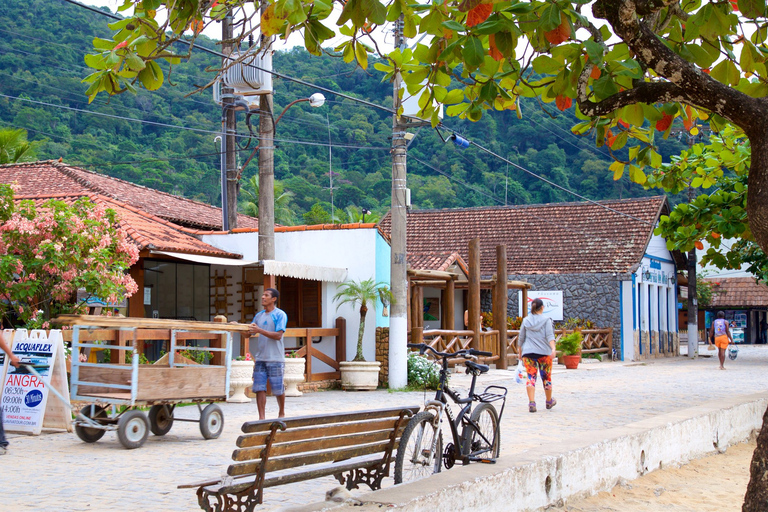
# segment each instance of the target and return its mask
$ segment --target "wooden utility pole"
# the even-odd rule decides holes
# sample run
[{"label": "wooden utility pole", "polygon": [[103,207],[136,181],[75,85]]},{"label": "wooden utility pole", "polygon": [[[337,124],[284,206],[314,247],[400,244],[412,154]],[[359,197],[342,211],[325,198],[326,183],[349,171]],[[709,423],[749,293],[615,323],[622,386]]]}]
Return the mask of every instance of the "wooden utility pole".
[{"label": "wooden utility pole", "polygon": [[[688,254],[687,268],[688,280],[687,318],[688,336],[688,358],[696,358],[698,354],[698,311],[696,279],[697,271],[696,267],[697,261],[696,249],[694,247]],[[689,202],[692,202],[693,190],[690,186],[688,189]]]},{"label": "wooden utility pole", "polygon": [[[399,90],[401,86],[401,76],[397,73],[393,82],[393,107],[395,111],[393,118],[392,151],[391,228],[391,265],[390,284],[394,299],[391,305],[389,341],[389,366],[388,379],[390,388],[401,388],[407,386],[407,293],[407,273],[406,220],[407,207],[406,202],[406,162],[407,142],[405,138],[406,129],[405,122],[398,114],[401,104]],[[394,46],[402,49],[406,43],[403,34],[403,16],[394,22]]]},{"label": "wooden utility pole", "polygon": [[497,270],[497,276],[496,283],[493,289],[493,329],[499,331],[499,360],[496,366],[501,369],[507,369],[507,316],[508,294],[507,257],[505,244],[496,246]]},{"label": "wooden utility pole", "polygon": [[476,238],[469,241],[469,270],[468,283],[469,287],[468,294],[468,329],[474,332],[471,348],[480,349],[481,315],[480,292],[480,239]]}]

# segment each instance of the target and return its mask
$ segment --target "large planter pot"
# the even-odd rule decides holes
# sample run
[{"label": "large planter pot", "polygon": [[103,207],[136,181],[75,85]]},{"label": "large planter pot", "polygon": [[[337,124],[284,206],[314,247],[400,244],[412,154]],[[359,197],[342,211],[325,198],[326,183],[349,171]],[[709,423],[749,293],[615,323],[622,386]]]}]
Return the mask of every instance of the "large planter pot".
[{"label": "large planter pot", "polygon": [[349,361],[344,362],[340,362],[341,376],[341,385],[344,390],[375,390],[378,385],[378,378],[381,362]]},{"label": "large planter pot", "polygon": [[285,396],[292,397],[302,396],[303,393],[298,389],[297,385],[305,381],[305,358],[297,358],[285,357],[284,374]]},{"label": "large planter pot", "polygon": [[230,370],[230,392],[231,396],[227,399],[227,402],[234,403],[250,403],[251,399],[245,395],[245,389],[253,385],[253,377],[254,361],[236,360],[232,360]]},{"label": "large planter pot", "polygon": [[560,356],[564,365],[565,365],[566,369],[577,369],[579,363],[581,359],[580,353],[575,355],[564,355]]}]

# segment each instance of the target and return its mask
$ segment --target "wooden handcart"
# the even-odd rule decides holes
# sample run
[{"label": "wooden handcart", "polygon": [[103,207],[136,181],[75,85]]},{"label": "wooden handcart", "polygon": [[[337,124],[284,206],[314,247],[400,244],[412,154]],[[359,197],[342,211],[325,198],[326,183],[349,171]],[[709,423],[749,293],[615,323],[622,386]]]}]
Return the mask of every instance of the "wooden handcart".
[{"label": "wooden handcart", "polygon": [[[95,443],[108,431],[116,431],[119,440],[125,448],[132,449],[144,445],[150,431],[157,436],[165,435],[176,421],[197,422],[204,439],[218,438],[224,427],[223,412],[216,402],[226,401],[228,396],[233,332],[248,332],[247,325],[210,322],[182,321],[154,319],[65,315],[55,319],[58,323],[72,327],[71,341],[72,347],[70,388],[71,400],[90,403],[81,409],[74,420],[75,431],[80,439],[88,443]],[[139,364],[139,340],[159,338],[169,339],[167,364]],[[81,351],[87,348],[115,351],[132,352],[131,363],[92,363],[79,361]],[[177,356],[177,350],[205,350],[224,355],[213,358],[218,364],[203,365],[193,364]],[[198,420],[174,416],[176,406],[181,403],[195,403],[200,413]],[[220,341],[210,346],[186,346],[186,340],[215,339]],[[124,362],[125,356],[114,358]]]}]

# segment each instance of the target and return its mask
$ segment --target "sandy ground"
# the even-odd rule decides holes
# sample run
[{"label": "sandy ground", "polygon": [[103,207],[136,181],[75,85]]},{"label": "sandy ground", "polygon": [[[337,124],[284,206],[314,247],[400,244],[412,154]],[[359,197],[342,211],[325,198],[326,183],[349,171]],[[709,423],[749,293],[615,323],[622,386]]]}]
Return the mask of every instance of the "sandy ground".
[{"label": "sandy ground", "polygon": [[695,460],[681,467],[669,467],[654,471],[631,482],[623,482],[615,487],[609,492],[603,492],[587,498],[571,501],[564,507],[548,508],[547,511],[570,512],[654,512],[663,511],[686,512],[715,512],[740,511],[749,479],[749,468],[755,447],[755,441],[731,446],[725,453],[713,455]]}]

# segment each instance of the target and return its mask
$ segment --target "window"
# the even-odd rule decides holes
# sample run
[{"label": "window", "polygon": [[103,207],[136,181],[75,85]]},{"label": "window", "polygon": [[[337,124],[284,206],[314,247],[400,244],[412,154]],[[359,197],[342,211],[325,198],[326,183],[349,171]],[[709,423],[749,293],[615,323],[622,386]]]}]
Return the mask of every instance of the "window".
[{"label": "window", "polygon": [[210,266],[154,260],[144,260],[144,286],[151,289],[149,304],[145,304],[145,318],[161,318],[206,321],[210,321]]},{"label": "window", "polygon": [[288,315],[287,327],[322,327],[322,312],[321,295],[322,283],[318,281],[306,280],[279,276],[277,286],[280,293],[279,306]]}]

